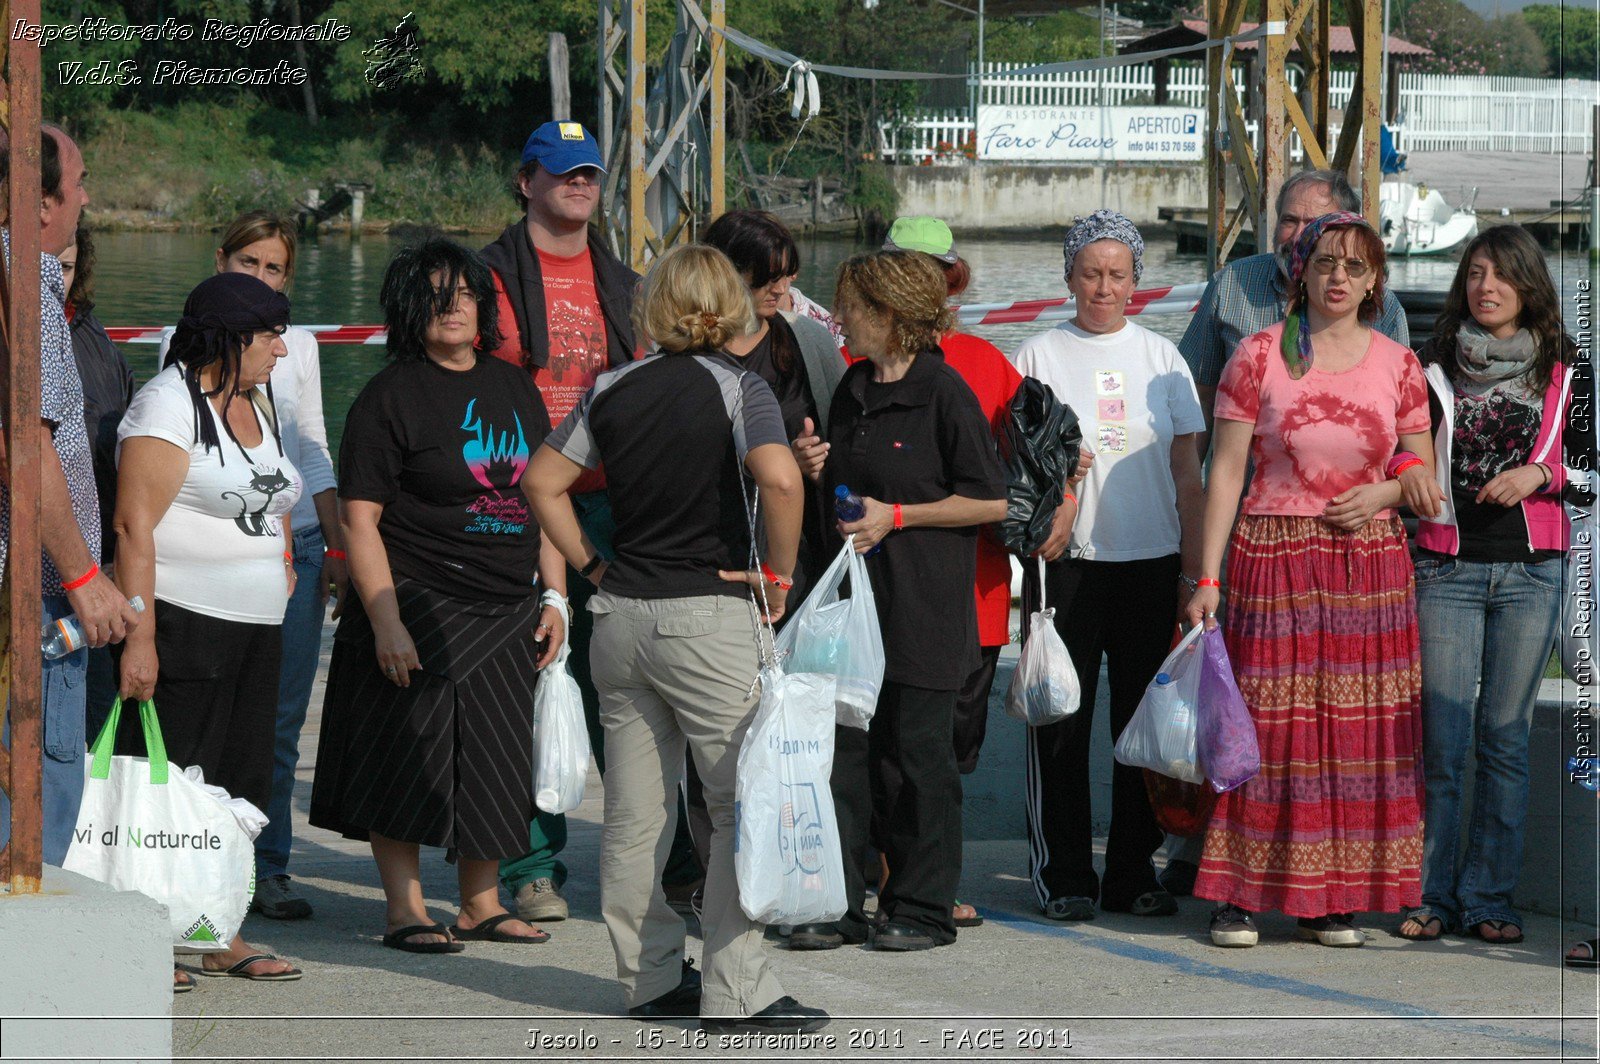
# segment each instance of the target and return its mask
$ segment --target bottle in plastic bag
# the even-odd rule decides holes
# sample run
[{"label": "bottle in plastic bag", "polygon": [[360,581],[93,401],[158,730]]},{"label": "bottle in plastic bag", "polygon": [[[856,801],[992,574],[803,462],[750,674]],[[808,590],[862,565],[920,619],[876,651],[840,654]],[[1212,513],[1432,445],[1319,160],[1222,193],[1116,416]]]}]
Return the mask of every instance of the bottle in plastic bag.
[{"label": "bottle in plastic bag", "polygon": [[[53,622],[45,622],[42,627],[41,638],[41,653],[46,660],[56,660],[83,648],[86,644],[86,638],[82,627],[75,615],[68,615]],[[141,596],[135,596],[128,601],[135,611],[142,613],[145,607]]]},{"label": "bottle in plastic bag", "polygon": [[1593,757],[1579,756],[1571,756],[1567,766],[1570,780],[1578,785],[1591,791],[1600,792],[1600,766]]},{"label": "bottle in plastic bag", "polygon": [[[858,521],[865,517],[866,512],[863,500],[845,485],[841,484],[835,490],[835,508],[838,519],[846,523]],[[872,557],[882,549],[882,541],[864,553],[866,557]]]}]

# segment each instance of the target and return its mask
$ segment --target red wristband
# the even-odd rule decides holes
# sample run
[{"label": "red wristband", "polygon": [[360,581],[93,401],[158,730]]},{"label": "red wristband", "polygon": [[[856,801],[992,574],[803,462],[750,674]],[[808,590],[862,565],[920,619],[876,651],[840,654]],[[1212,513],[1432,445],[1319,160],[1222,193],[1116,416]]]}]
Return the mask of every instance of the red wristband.
[{"label": "red wristband", "polygon": [[1420,459],[1414,452],[1403,451],[1397,453],[1389,458],[1385,467],[1386,475],[1391,478],[1396,476],[1405,469],[1410,468],[1412,463],[1421,463]]},{"label": "red wristband", "polygon": [[765,580],[779,589],[786,591],[793,588],[793,580],[780,577],[764,560],[760,565],[760,570]]},{"label": "red wristband", "polygon": [[1064,489],[1062,503],[1069,501],[1078,506],[1078,498],[1070,491]]},{"label": "red wristband", "polygon": [[904,528],[903,519],[902,505],[896,502],[893,506],[893,530],[900,530]]},{"label": "red wristband", "polygon": [[1219,580],[1213,578],[1201,577],[1196,582],[1196,588],[1207,587],[1214,587],[1220,589],[1221,585]]},{"label": "red wristband", "polygon": [[1397,478],[1402,474],[1411,468],[1421,466],[1425,464],[1420,458],[1412,457],[1395,466],[1390,473],[1390,478]]},{"label": "red wristband", "polygon": [[348,559],[345,550],[333,549],[325,549],[325,558],[329,558],[343,561]]},{"label": "red wristband", "polygon": [[75,580],[68,582],[63,582],[62,586],[65,591],[71,591],[79,589],[89,583],[94,577],[100,573],[100,568],[97,563],[93,563],[88,571]]}]

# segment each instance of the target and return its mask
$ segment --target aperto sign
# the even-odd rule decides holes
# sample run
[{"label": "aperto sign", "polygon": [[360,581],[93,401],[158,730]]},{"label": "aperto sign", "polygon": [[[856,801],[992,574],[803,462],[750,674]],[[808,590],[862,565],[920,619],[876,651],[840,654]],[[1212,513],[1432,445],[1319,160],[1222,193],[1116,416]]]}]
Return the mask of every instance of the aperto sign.
[{"label": "aperto sign", "polygon": [[977,154],[980,159],[1011,161],[1200,161],[1204,159],[1204,112],[1198,109],[1153,106],[1067,107],[984,105],[978,109]]}]

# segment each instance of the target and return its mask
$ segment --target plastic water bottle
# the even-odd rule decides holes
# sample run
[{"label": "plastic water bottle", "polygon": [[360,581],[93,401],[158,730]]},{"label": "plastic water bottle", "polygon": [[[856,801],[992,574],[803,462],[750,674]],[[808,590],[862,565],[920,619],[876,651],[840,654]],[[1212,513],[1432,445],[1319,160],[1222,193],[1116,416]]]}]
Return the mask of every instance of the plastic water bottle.
[{"label": "plastic water bottle", "polygon": [[1592,791],[1600,792],[1600,766],[1593,757],[1575,756],[1569,758],[1568,767],[1569,778],[1578,785]]},{"label": "plastic water bottle", "polygon": [[[835,490],[835,510],[839,520],[848,523],[859,521],[867,515],[863,500],[845,485],[841,484]],[[882,549],[882,541],[866,552],[865,557],[872,557]]]},{"label": "plastic water bottle", "polygon": [[[46,622],[42,627],[41,650],[45,659],[52,660],[61,658],[86,646],[86,638],[81,625],[74,615],[69,615],[54,622]],[[136,612],[141,613],[146,609],[141,596],[135,596],[128,602]]]}]

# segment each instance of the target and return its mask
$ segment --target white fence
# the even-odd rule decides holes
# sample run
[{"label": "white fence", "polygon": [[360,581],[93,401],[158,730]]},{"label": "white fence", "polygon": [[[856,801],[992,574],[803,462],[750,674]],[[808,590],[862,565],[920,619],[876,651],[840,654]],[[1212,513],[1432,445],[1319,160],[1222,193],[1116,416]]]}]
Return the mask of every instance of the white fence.
[{"label": "white fence", "polygon": [[[1600,101],[1600,82],[1402,73],[1397,87],[1399,120],[1395,130],[1397,148],[1409,152],[1448,151],[1509,151],[1590,154],[1592,111]],[[994,105],[1072,107],[1152,103],[1155,95],[1154,65],[1146,64],[1096,71],[1018,76],[1016,64],[986,64],[981,102]],[[969,112],[924,110],[897,125],[880,124],[880,150],[887,161],[957,163],[973,156],[967,146],[975,133]],[[1198,65],[1174,66],[1169,70],[1168,97],[1173,106],[1206,107],[1205,68]],[[1355,72],[1335,69],[1330,76],[1330,104],[1335,126],[1353,91]],[[1244,96],[1242,69],[1232,70],[1235,92]],[[1291,86],[1298,87],[1300,71],[1290,68]],[[1291,131],[1291,153],[1299,157],[1298,141]]]}]

